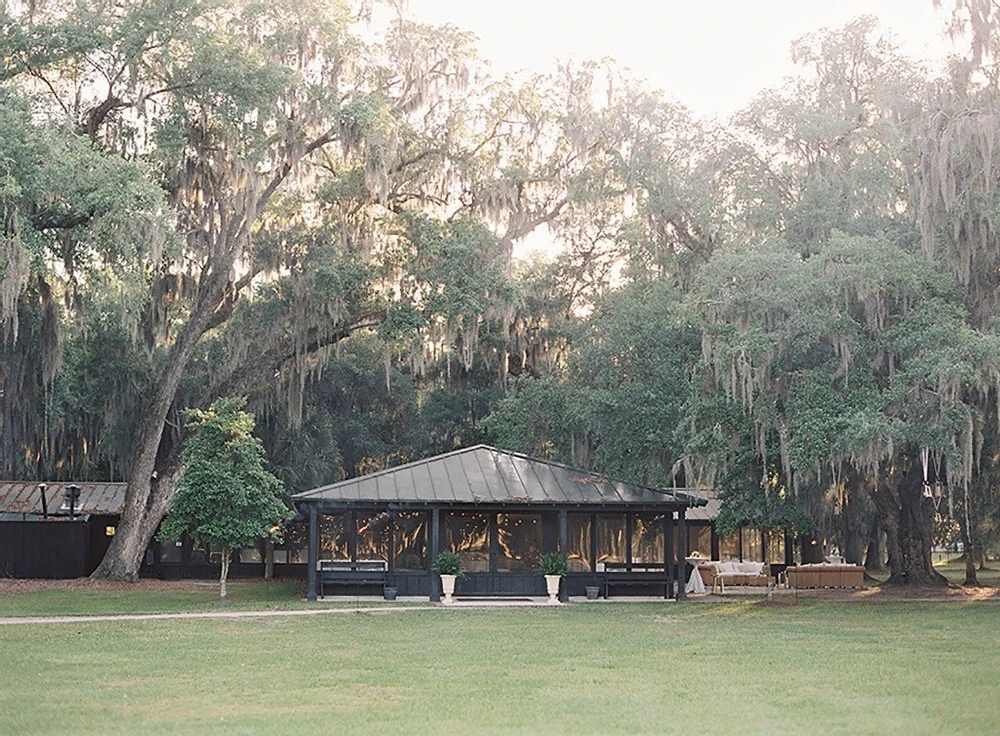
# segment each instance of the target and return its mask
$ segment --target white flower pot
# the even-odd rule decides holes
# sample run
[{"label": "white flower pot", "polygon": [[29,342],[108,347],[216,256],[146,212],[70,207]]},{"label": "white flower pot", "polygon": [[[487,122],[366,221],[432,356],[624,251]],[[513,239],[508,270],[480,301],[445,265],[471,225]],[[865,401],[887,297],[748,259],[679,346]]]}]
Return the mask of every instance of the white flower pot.
[{"label": "white flower pot", "polygon": [[442,591],[444,595],[443,603],[451,603],[453,600],[452,596],[454,592],[457,575],[450,575],[442,574],[440,575],[442,587]]},{"label": "white flower pot", "polygon": [[545,575],[547,590],[549,597],[549,602],[554,603],[558,601],[559,588],[560,584],[561,576],[557,575]]}]

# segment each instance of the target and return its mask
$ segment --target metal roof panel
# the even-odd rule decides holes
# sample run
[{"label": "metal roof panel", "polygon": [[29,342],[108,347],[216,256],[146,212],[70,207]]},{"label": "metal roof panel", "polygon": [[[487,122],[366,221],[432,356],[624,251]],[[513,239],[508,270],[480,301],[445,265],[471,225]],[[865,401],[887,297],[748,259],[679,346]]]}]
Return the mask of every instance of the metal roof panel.
[{"label": "metal roof panel", "polygon": [[691,492],[676,494],[671,490],[654,489],[617,482],[582,469],[481,445],[413,462],[356,479],[347,480],[295,495],[294,500],[301,502],[327,500],[342,501],[434,503],[469,505],[516,503],[527,505],[605,505],[626,506],[635,505],[685,507],[693,512],[692,504],[704,505],[707,501]]}]

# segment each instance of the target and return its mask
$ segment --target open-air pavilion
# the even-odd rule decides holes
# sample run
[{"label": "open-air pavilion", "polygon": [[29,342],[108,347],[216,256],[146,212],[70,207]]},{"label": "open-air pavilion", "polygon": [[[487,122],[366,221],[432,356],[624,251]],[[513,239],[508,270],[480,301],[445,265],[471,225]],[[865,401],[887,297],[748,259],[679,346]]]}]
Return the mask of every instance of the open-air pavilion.
[{"label": "open-air pavilion", "polygon": [[706,505],[706,501],[682,489],[656,489],[617,482],[582,469],[480,445],[307,491],[292,497],[297,509],[309,522],[307,573],[309,598],[358,592],[381,593],[381,587],[395,588],[400,595],[440,597],[440,584],[430,567],[440,551],[459,552],[465,576],[459,580],[455,595],[545,595],[545,583],[539,567],[542,554],[559,551],[567,558],[569,569],[561,594],[583,595],[587,586],[601,586],[605,594],[632,593],[684,597],[685,560],[676,550],[688,550],[686,512]]}]

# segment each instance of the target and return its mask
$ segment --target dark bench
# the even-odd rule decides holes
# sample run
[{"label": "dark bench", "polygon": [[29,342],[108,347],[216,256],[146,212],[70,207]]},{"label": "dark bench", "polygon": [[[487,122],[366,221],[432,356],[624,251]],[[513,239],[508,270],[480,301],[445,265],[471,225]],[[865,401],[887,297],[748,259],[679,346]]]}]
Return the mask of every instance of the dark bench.
[{"label": "dark bench", "polygon": [[324,586],[338,584],[354,585],[358,586],[367,585],[378,585],[385,586],[387,569],[386,561],[380,560],[320,560],[319,565],[319,596],[324,596]]},{"label": "dark bench", "polygon": [[628,563],[606,562],[601,580],[604,598],[610,598],[611,587],[649,587],[656,586],[660,588],[664,597],[668,597],[669,587],[671,583],[667,578],[667,567],[665,563],[658,563],[640,562]]}]

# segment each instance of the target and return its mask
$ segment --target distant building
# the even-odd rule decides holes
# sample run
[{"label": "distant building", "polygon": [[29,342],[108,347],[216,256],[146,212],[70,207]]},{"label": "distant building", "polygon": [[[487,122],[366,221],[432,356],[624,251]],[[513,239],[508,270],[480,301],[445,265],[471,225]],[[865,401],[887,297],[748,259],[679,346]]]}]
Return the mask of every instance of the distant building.
[{"label": "distant building", "polygon": [[108,548],[118,525],[126,487],[124,483],[54,482],[49,483],[0,481],[0,576],[23,578],[73,578],[87,576],[97,567]]},{"label": "distant building", "polygon": [[[784,536],[745,528],[722,538],[712,528],[720,503],[713,492],[697,489],[656,489],[622,483],[589,471],[481,445],[417,461],[297,494],[293,499],[300,516],[286,527],[284,543],[272,550],[275,576],[311,579],[314,595],[324,583],[315,576],[326,562],[382,561],[387,581],[403,595],[434,595],[435,578],[429,571],[437,550],[460,551],[468,576],[461,585],[474,594],[533,594],[542,584],[537,563],[544,552],[563,550],[571,567],[566,586],[576,596],[610,569],[660,565],[664,579],[681,567],[682,558],[692,554],[709,559],[787,562],[791,548]],[[118,526],[126,491],[125,483],[0,481],[0,577],[74,578],[90,575],[103,558]],[[150,577],[207,579],[219,577],[220,552],[186,539],[151,543],[139,574]],[[262,549],[250,548],[234,552],[229,575],[234,578],[263,577]],[[664,586],[658,581],[648,588],[622,586],[622,592],[651,592]],[[356,586],[332,585],[327,592],[356,592]],[[315,554],[310,568],[310,537],[314,540]],[[682,555],[676,555],[682,535],[686,542]]]}]

